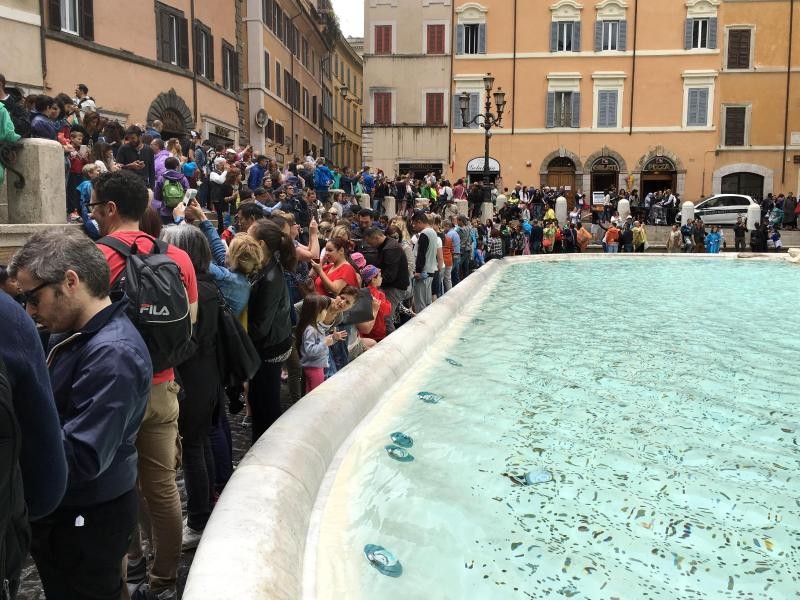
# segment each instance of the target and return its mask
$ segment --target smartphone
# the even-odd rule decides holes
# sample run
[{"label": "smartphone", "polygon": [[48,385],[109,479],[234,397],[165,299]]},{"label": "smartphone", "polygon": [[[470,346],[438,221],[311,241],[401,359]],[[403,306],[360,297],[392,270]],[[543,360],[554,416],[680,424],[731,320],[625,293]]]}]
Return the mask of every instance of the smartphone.
[{"label": "smartphone", "polygon": [[188,190],[186,198],[188,202],[190,202],[195,199],[198,193],[198,189],[192,189]]}]

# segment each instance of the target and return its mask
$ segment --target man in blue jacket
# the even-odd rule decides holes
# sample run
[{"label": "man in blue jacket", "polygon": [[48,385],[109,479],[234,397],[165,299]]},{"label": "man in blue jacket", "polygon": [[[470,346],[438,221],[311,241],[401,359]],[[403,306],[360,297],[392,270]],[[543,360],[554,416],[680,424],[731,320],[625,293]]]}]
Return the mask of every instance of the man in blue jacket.
[{"label": "man in blue jacket", "polygon": [[[0,473],[2,484],[0,505],[5,513],[0,519],[9,518],[5,527],[0,526],[0,556],[4,556],[5,564],[0,564],[0,586],[5,578],[13,597],[20,578],[22,566],[29,550],[29,520],[39,519],[49,514],[57,508],[63,496],[67,482],[67,469],[61,437],[60,425],[49,383],[43,350],[33,322],[20,305],[6,292],[0,290],[0,320],[3,324],[0,339],[0,358],[4,366],[14,415],[19,426],[19,471],[15,473]],[[11,450],[0,448],[2,455]]]},{"label": "man in blue jacket", "polygon": [[267,171],[267,166],[268,158],[263,155],[259,155],[256,159],[256,163],[251,168],[247,180],[247,185],[252,191],[262,186],[263,179]]},{"label": "man in blue jacket", "polygon": [[149,397],[152,366],[146,345],[126,315],[126,300],[112,303],[109,297],[109,268],[104,256],[91,240],[78,231],[51,230],[34,234],[12,259],[8,272],[16,278],[30,315],[54,334],[47,362],[56,406],[61,423],[61,434],[68,467],[68,485],[62,502],[52,514],[32,524],[32,551],[47,599],[90,598],[116,600],[122,595],[121,565],[137,522],[137,456],[135,440]]}]

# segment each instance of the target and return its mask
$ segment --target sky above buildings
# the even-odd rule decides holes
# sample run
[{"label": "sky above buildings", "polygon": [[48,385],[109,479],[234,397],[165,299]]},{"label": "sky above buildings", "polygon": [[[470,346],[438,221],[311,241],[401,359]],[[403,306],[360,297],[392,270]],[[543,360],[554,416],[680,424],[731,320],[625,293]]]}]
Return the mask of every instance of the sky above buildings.
[{"label": "sky above buildings", "polygon": [[364,4],[363,0],[332,0],[335,11],[339,18],[342,31],[345,36],[363,37],[364,25]]}]

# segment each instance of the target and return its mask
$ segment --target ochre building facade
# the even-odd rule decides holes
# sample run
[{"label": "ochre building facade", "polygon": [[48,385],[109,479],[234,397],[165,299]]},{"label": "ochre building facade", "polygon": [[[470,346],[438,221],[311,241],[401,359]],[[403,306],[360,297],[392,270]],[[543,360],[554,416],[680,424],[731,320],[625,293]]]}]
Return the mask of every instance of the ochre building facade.
[{"label": "ochre building facade", "polygon": [[196,0],[178,0],[123,2],[112,0],[52,0],[44,3],[44,80],[47,92],[53,95],[62,91],[72,95],[78,82],[87,85],[100,113],[127,125],[137,123],[146,125],[157,119],[164,123],[163,136],[186,136],[191,129],[215,143],[234,144],[239,142],[241,107],[239,102],[241,41],[237,23],[241,18],[242,0],[215,3]]},{"label": "ochre building facade", "polygon": [[[692,0],[656,3],[632,0],[553,0],[483,0],[479,3],[456,0],[453,17],[453,79],[451,91],[452,128],[449,173],[454,178],[466,174],[469,163],[483,165],[484,131],[476,126],[463,128],[457,110],[457,96],[466,90],[471,97],[470,117],[484,105],[483,76],[489,72],[506,93],[507,104],[501,128],[491,130],[492,176],[511,188],[514,184],[562,186],[589,194],[613,187],[649,192],[670,188],[688,201],[722,191],[748,193],[758,198],[769,193],[797,191],[798,181],[794,155],[800,160],[800,127],[800,111],[791,96],[797,69],[788,70],[790,2],[755,0]],[[471,172],[470,179],[480,179],[480,172]],[[794,27],[794,45],[800,29]],[[800,16],[799,2],[794,17]]]}]

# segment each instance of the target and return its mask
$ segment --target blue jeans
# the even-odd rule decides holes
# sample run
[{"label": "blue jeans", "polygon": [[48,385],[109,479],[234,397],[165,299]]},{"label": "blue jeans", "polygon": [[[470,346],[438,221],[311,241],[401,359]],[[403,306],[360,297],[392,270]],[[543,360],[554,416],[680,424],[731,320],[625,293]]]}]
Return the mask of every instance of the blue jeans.
[{"label": "blue jeans", "polygon": [[451,274],[451,280],[453,287],[460,281],[461,253],[458,254],[453,254],[453,262]]},{"label": "blue jeans", "polygon": [[608,243],[610,244],[606,244],[606,252],[611,253],[618,253],[618,243]]}]

